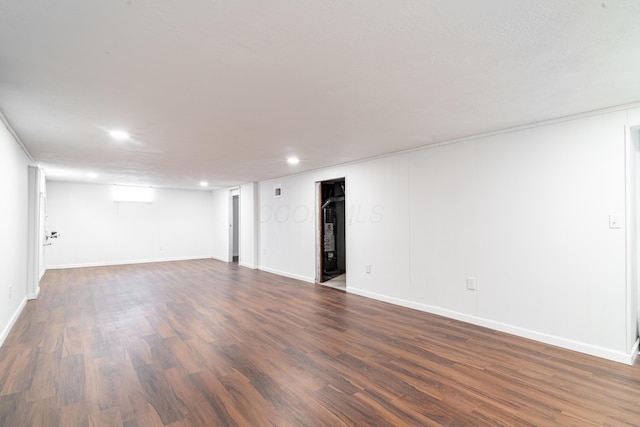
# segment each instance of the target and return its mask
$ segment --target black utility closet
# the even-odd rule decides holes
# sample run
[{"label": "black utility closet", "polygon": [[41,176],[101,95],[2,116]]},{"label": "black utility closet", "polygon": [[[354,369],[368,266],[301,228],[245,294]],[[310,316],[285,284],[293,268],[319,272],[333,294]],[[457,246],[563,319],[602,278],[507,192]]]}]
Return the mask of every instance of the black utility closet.
[{"label": "black utility closet", "polygon": [[327,181],[321,182],[321,197],[322,203],[321,210],[322,224],[321,228],[322,256],[322,276],[321,281],[329,280],[346,272],[345,229],[345,182],[343,178],[339,180]]}]

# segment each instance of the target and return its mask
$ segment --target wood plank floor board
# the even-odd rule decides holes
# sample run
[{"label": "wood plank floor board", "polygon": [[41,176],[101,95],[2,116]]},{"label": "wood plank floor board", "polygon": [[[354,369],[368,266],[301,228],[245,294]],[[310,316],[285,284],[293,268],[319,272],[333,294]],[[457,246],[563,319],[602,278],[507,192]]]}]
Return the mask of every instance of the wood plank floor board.
[{"label": "wood plank floor board", "polygon": [[59,355],[54,352],[46,352],[40,351],[39,356],[36,362],[38,366],[34,370],[34,376],[30,388],[22,394],[26,400],[32,401],[55,397],[57,392],[56,387],[56,377],[60,361]]},{"label": "wood plank floor board", "polygon": [[47,271],[37,300],[29,302],[0,350],[0,426],[57,426],[194,427],[216,425],[243,426],[339,426],[343,425],[500,426],[640,426],[640,365],[627,366],[469,324],[262,272],[212,260],[190,261]]},{"label": "wood plank floor board", "polygon": [[122,421],[118,406],[98,412],[93,412],[89,417],[89,427],[122,427]]},{"label": "wood plank floor board", "polygon": [[208,420],[212,425],[231,426],[239,425],[244,419],[242,412],[236,406],[231,404],[231,397],[219,379],[209,371],[204,371],[187,376],[190,387],[197,394],[203,397],[206,402],[206,407],[213,409],[213,417]]},{"label": "wood plank floor board", "polygon": [[190,379],[190,374],[186,375],[176,367],[164,371],[165,377],[168,383],[173,389],[177,397],[183,401],[186,408],[185,417],[181,422],[186,422],[190,425],[206,425],[207,420],[214,420],[217,416],[214,408],[209,405],[205,396],[197,391]]},{"label": "wood plank floor board", "polygon": [[25,392],[31,389],[36,371],[35,371],[41,352],[38,347],[33,347],[29,348],[24,346],[19,346],[20,354],[14,358],[6,377],[3,380],[1,395],[13,394],[19,392]]},{"label": "wood plank floor board", "polygon": [[184,403],[176,394],[174,389],[167,382],[161,369],[158,365],[150,365],[143,363],[134,363],[134,367],[139,381],[145,392],[147,401],[154,407],[156,412],[164,424],[168,424],[185,418],[186,409]]},{"label": "wood plank floor board", "polygon": [[18,417],[18,405],[22,399],[20,393],[11,394],[0,396],[0,426],[6,426],[11,425]]},{"label": "wood plank floor board", "polygon": [[21,400],[18,405],[17,413],[19,414],[19,419],[21,424],[15,424],[21,426],[31,426],[52,427],[57,425],[57,417],[58,407],[55,397],[54,397],[32,401]]},{"label": "wood plank floor board", "polygon": [[219,378],[220,383],[224,386],[225,390],[232,402],[233,406],[237,407],[247,425],[272,425],[276,426],[282,424],[283,420],[269,402],[264,399],[247,379],[241,373],[235,373]]},{"label": "wood plank floor board", "polygon": [[55,380],[56,395],[58,398],[58,406],[62,407],[85,400],[85,387],[86,373],[85,360],[83,354],[74,354],[62,358],[59,365],[58,374]]}]

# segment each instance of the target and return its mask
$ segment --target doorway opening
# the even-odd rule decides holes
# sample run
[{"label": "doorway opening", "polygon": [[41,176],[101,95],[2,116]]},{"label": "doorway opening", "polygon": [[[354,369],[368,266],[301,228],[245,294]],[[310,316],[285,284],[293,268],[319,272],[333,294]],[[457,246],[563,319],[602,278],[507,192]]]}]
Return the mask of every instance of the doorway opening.
[{"label": "doorway opening", "polygon": [[629,351],[637,344],[640,333],[640,273],[639,268],[640,248],[638,243],[640,238],[640,126],[636,126],[629,129],[630,143],[627,152],[628,157],[627,166],[628,173],[627,182],[627,231],[627,275],[628,309],[631,315],[628,340],[627,345]]},{"label": "doorway opening", "polygon": [[317,216],[318,225],[317,232],[317,253],[316,282],[339,289],[346,290],[346,223],[345,219],[346,203],[345,178],[317,182],[317,205],[318,209]]},{"label": "doorway opening", "polygon": [[240,242],[239,236],[240,230],[239,212],[240,208],[239,197],[239,192],[235,190],[231,192],[230,217],[230,237],[229,235],[230,249],[229,255],[231,263],[239,263],[239,250]]},{"label": "doorway opening", "polygon": [[[36,166],[28,166],[28,228],[27,232],[28,244],[28,259],[26,295],[28,299],[36,299],[39,292],[39,283],[40,279],[44,273],[45,264],[44,257],[44,250],[46,230],[46,198],[44,194],[45,188],[45,183],[42,171]],[[51,237],[57,236],[56,232],[52,232]]]}]

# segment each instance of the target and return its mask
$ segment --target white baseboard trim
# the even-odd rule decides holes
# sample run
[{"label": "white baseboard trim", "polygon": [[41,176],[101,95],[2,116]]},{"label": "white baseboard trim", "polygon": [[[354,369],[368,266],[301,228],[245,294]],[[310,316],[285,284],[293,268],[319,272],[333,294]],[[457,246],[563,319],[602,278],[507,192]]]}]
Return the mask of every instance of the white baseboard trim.
[{"label": "white baseboard trim", "polygon": [[27,297],[25,296],[19,305],[6,326],[2,332],[0,336],[0,348],[4,343],[8,335],[22,312],[27,302]]},{"label": "white baseboard trim", "polygon": [[275,274],[286,277],[303,281],[310,283],[315,283],[315,277],[310,277],[282,271],[263,266],[258,267],[259,270]]},{"label": "white baseboard trim", "polygon": [[254,264],[252,264],[240,262],[239,265],[247,268],[254,269],[258,269],[258,266]]},{"label": "white baseboard trim", "polygon": [[637,357],[640,341],[636,340],[634,347],[630,354],[623,352],[597,346],[531,330],[483,318],[462,313],[447,309],[388,296],[352,287],[347,287],[347,292],[374,299],[434,314],[499,331],[529,339],[598,357],[622,363],[632,365]]},{"label": "white baseboard trim", "polygon": [[[239,261],[238,265],[244,267],[252,269],[257,269],[261,268],[258,265],[254,264],[247,263],[240,261]],[[230,260],[225,258],[213,255],[211,258],[220,261],[227,263],[230,263]]]},{"label": "white baseboard trim", "polygon": [[38,298],[40,292],[40,288],[39,285],[35,292],[27,295],[27,299],[30,300],[34,300]]},{"label": "white baseboard trim", "polygon": [[40,273],[39,277],[39,281],[42,280],[43,277],[46,272],[46,268],[44,268]]},{"label": "white baseboard trim", "polygon": [[631,350],[631,359],[629,364],[631,365],[635,364],[636,361],[639,355],[640,349],[640,338],[637,338]]},{"label": "white baseboard trim", "polygon": [[102,262],[79,263],[75,264],[53,265],[48,265],[46,269],[62,269],[75,268],[96,267],[109,266],[122,265],[137,264],[150,263],[165,262],[182,261],[204,259],[211,259],[212,255],[197,255],[199,256],[176,257],[133,260],[122,260]]}]

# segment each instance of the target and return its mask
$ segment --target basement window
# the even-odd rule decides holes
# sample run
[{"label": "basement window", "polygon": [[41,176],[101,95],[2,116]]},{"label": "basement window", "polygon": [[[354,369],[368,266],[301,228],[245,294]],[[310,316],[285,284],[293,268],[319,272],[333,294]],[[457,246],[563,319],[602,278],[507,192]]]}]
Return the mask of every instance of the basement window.
[{"label": "basement window", "polygon": [[154,194],[154,189],[147,187],[139,187],[125,186],[115,185],[113,191],[114,202],[128,202],[151,203],[153,202]]}]

